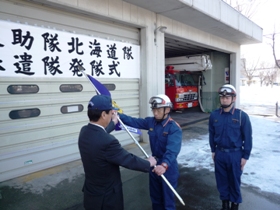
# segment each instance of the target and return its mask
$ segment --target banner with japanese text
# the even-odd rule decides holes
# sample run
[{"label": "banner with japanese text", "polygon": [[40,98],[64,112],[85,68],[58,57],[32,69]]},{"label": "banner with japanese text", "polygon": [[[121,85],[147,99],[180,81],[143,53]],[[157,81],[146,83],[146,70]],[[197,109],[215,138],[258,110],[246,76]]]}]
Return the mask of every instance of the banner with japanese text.
[{"label": "banner with japanese text", "polygon": [[86,73],[94,77],[105,78],[140,78],[140,46],[138,45],[122,42],[103,39],[85,35],[73,33],[40,27],[4,21],[0,21],[0,77],[82,77],[82,73],[78,69],[79,65],[86,69]]}]

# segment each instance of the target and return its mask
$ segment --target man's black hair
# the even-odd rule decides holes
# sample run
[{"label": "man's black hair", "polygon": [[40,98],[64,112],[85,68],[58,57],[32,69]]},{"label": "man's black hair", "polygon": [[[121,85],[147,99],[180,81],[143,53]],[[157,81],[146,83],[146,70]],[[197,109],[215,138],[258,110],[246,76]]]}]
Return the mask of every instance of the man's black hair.
[{"label": "man's black hair", "polygon": [[107,115],[108,113],[109,115],[110,110],[96,110],[88,109],[87,113],[89,120],[93,122],[97,122],[101,116],[102,112],[105,111]]}]

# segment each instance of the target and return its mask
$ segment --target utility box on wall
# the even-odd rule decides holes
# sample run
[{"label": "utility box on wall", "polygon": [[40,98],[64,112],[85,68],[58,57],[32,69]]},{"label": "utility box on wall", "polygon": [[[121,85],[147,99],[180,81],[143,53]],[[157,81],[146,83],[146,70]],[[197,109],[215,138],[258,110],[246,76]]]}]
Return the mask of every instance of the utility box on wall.
[{"label": "utility box on wall", "polygon": [[226,67],[225,70],[225,75],[224,73],[225,81],[224,79],[225,84],[229,84],[230,82],[230,71],[228,67]]}]

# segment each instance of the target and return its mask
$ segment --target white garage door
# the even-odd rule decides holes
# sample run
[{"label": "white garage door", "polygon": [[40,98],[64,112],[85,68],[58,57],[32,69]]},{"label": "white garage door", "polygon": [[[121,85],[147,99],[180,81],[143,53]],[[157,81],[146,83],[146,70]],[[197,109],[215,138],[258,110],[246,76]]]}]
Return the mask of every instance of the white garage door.
[{"label": "white garage door", "polygon": [[[86,112],[88,100],[96,94],[92,85],[77,69],[77,65],[81,65],[86,69],[86,73],[93,76],[110,90],[113,98],[128,115],[139,116],[139,96],[140,58],[139,33],[138,29],[113,24],[106,22],[26,3],[20,5],[9,2],[0,2],[0,22],[1,26],[0,37],[0,152],[0,181],[6,180],[78,159],[80,158],[77,145],[77,140],[80,128],[88,122]],[[113,134],[125,145],[133,142],[125,131],[117,131]]]}]

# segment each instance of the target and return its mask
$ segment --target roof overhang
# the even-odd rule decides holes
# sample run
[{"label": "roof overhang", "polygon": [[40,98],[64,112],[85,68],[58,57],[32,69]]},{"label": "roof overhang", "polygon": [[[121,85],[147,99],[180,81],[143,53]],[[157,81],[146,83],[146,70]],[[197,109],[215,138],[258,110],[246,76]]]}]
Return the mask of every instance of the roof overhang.
[{"label": "roof overhang", "polygon": [[202,1],[186,0],[123,0],[126,2],[143,8],[153,12],[159,14],[206,32],[241,45],[258,43],[262,43],[262,28],[260,27],[224,2],[220,0],[206,0]]}]

